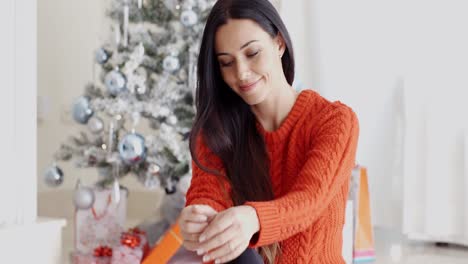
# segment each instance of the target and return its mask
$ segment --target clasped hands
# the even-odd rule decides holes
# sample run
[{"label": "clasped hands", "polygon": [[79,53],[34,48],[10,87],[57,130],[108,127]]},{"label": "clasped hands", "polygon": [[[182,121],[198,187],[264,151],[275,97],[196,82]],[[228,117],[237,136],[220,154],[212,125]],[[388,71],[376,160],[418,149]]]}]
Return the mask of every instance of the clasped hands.
[{"label": "clasped hands", "polygon": [[259,231],[259,222],[258,217],[254,208],[250,206],[235,206],[218,213],[212,207],[205,205],[191,205],[184,208],[181,213],[179,223],[184,241],[184,246],[187,250],[197,252],[198,255],[203,256],[203,262],[213,261],[217,264],[231,261],[241,255],[248,246],[253,235]]}]

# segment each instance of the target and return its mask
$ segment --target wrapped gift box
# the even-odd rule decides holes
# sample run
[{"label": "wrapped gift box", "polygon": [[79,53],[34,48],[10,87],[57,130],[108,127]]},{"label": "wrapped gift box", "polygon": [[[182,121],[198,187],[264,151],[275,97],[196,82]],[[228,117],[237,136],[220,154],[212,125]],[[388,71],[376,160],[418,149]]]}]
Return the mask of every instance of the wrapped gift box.
[{"label": "wrapped gift box", "polygon": [[120,245],[114,246],[113,251],[112,259],[111,264],[140,264],[143,259],[145,254],[148,252],[149,248],[148,242],[144,232],[137,228],[132,228],[127,231],[122,233],[120,239]]},{"label": "wrapped gift box", "polygon": [[88,253],[83,253],[75,251],[70,254],[70,262],[73,264],[111,264],[111,256],[95,256],[94,254]]},{"label": "wrapped gift box", "polygon": [[132,248],[125,245],[121,245],[113,248],[113,253],[112,258],[110,263],[113,264],[140,264],[142,260],[143,256],[143,252],[141,248],[138,247]]}]

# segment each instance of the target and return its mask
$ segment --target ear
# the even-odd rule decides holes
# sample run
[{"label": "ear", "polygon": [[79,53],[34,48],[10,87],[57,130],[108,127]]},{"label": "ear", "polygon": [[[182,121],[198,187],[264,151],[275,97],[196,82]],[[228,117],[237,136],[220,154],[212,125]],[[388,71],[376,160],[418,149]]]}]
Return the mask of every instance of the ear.
[{"label": "ear", "polygon": [[275,38],[274,40],[277,45],[279,57],[282,57],[286,49],[286,45],[283,37],[281,33],[279,32]]}]

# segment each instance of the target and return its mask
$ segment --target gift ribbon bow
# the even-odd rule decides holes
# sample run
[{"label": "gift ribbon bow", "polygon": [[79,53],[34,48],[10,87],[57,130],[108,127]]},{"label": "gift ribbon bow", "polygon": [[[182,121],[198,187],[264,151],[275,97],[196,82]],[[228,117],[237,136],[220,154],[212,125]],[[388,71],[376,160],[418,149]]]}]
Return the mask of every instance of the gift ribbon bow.
[{"label": "gift ribbon bow", "polygon": [[94,249],[94,256],[97,257],[111,257],[112,255],[112,248],[111,248],[107,246],[100,246]]},{"label": "gift ribbon bow", "polygon": [[124,245],[125,245],[131,248],[134,248],[139,246],[141,241],[139,236],[137,234],[127,233],[123,233],[121,236],[121,244]]}]

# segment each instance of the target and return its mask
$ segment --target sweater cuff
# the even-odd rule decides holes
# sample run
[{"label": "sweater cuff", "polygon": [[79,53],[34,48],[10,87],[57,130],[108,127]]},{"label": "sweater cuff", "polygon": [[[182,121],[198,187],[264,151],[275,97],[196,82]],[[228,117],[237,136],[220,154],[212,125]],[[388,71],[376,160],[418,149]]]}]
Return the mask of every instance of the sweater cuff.
[{"label": "sweater cuff", "polygon": [[255,234],[250,242],[249,247],[254,248],[262,246],[271,244],[277,241],[280,237],[281,227],[280,228],[281,221],[279,217],[278,210],[276,206],[274,206],[272,202],[246,202],[244,205],[252,206],[256,210],[259,220],[259,226],[260,224],[259,232]]}]

